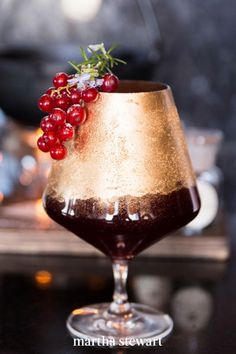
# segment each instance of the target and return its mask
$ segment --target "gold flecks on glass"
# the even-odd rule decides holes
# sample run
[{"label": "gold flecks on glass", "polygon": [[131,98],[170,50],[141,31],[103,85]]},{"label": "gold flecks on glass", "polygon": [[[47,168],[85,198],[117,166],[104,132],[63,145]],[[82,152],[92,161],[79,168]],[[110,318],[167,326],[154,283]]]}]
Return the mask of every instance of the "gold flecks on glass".
[{"label": "gold flecks on glass", "polygon": [[[84,200],[92,198],[99,200],[114,202],[118,198],[125,196],[139,197],[149,194],[167,194],[184,187],[188,188],[195,185],[195,181],[185,143],[184,137],[179,118],[173,99],[171,90],[168,86],[155,83],[122,81],[118,93],[101,93],[97,102],[88,105],[89,113],[87,122],[80,127],[73,141],[68,142],[68,155],[63,161],[54,161],[46,193],[62,199],[80,199]],[[110,204],[109,212],[113,209]]]}]

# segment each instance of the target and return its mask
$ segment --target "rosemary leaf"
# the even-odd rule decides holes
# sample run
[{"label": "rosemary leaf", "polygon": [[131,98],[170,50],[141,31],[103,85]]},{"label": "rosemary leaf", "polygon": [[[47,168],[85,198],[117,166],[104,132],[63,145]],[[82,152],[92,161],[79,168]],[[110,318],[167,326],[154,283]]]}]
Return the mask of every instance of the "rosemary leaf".
[{"label": "rosemary leaf", "polygon": [[85,61],[89,59],[88,58],[85,51],[81,46],[80,49],[82,56]]}]

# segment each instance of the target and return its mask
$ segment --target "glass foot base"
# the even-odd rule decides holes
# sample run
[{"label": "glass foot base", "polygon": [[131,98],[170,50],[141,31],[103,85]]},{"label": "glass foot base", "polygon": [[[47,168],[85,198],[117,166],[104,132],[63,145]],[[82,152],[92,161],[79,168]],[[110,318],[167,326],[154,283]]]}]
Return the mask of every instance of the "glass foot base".
[{"label": "glass foot base", "polygon": [[67,320],[67,327],[70,333],[73,337],[77,337],[83,339],[87,345],[110,346],[161,345],[161,340],[169,335],[173,327],[173,321],[169,316],[147,306],[135,303],[131,303],[131,310],[125,314],[121,315],[114,314],[109,312],[109,308],[110,304],[106,303],[96,304],[74,310]]}]

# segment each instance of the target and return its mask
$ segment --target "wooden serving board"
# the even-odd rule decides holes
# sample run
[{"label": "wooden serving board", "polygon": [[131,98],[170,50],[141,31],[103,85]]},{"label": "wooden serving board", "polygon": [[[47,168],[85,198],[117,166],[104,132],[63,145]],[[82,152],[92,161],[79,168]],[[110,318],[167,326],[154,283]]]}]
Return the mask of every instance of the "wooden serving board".
[{"label": "wooden serving board", "polygon": [[[11,254],[36,254],[73,255],[96,256],[103,256],[98,250],[59,226],[49,219],[42,207],[41,200],[36,201],[12,204],[7,206],[0,207],[0,253]],[[185,258],[225,261],[229,256],[229,246],[227,234],[225,230],[225,224],[222,219],[218,224],[208,228],[204,233],[200,235],[186,236],[178,232],[167,237],[150,247],[140,255],[144,256],[166,258]]]}]

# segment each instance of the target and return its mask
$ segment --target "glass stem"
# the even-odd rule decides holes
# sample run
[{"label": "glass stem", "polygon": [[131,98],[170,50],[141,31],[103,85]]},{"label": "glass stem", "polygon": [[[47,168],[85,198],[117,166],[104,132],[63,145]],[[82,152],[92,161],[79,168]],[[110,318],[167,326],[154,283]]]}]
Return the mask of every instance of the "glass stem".
[{"label": "glass stem", "polygon": [[109,311],[111,313],[118,315],[122,315],[127,313],[130,312],[130,305],[128,301],[128,297],[126,289],[127,280],[128,272],[128,262],[126,261],[114,261],[112,265],[113,267],[114,283],[114,287],[113,300],[110,306]]}]

